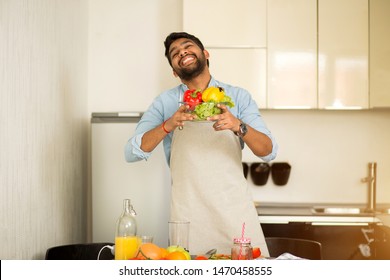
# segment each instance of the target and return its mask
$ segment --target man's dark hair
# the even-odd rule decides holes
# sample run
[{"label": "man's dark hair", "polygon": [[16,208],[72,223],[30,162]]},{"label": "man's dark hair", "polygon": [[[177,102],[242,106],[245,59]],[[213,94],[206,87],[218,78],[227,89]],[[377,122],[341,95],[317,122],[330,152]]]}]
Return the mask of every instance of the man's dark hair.
[{"label": "man's dark hair", "polygon": [[193,35],[189,34],[185,32],[174,32],[170,34],[169,34],[164,42],[165,50],[165,56],[166,56],[168,60],[170,65],[172,66],[170,57],[169,56],[169,50],[170,46],[174,41],[178,39],[185,38],[189,39],[199,46],[202,51],[205,49],[202,43],[198,38]]}]

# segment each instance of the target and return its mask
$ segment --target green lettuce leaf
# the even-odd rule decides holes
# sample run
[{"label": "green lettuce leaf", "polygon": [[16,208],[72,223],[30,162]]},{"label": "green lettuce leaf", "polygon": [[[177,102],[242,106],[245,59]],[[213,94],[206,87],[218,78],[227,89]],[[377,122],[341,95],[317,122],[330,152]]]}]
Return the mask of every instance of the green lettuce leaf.
[{"label": "green lettuce leaf", "polygon": [[204,120],[208,118],[206,117],[210,117],[221,113],[221,109],[217,107],[217,103],[209,102],[205,102],[200,104],[195,107],[194,113],[197,117],[198,120]]}]

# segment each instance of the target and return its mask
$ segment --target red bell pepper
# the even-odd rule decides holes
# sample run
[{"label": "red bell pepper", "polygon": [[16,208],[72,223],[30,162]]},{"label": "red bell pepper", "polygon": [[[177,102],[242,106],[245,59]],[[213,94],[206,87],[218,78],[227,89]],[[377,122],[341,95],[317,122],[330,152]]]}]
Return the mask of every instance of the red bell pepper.
[{"label": "red bell pepper", "polygon": [[191,111],[195,109],[195,107],[203,102],[202,97],[202,93],[200,90],[194,89],[190,89],[184,92],[183,101],[185,104],[190,106],[190,108],[189,108]]}]

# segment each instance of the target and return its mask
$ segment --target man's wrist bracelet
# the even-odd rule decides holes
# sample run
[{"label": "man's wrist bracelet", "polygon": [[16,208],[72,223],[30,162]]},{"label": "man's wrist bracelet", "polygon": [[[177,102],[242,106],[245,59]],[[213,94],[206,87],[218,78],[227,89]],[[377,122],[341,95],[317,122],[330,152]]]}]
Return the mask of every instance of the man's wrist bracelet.
[{"label": "man's wrist bracelet", "polygon": [[162,125],[162,129],[163,129],[165,133],[169,134],[171,132],[169,131],[165,128],[165,124],[169,119],[168,117],[168,119],[164,121]]}]

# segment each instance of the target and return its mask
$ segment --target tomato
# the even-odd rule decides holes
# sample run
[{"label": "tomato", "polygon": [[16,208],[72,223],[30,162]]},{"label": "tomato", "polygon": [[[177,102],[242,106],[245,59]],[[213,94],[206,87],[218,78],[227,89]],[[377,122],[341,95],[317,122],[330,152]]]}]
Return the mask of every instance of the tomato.
[{"label": "tomato", "polygon": [[166,257],[167,260],[187,260],[187,259],[186,255],[182,252],[180,251],[173,251],[175,252],[168,253],[168,255]]},{"label": "tomato", "polygon": [[254,247],[252,251],[254,252],[252,252],[253,256],[253,259],[255,259],[259,257],[260,257],[261,253],[261,251],[259,247]]},{"label": "tomato", "polygon": [[199,255],[195,257],[195,260],[208,260],[208,258],[202,255]]}]

